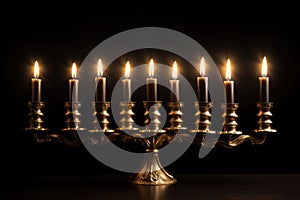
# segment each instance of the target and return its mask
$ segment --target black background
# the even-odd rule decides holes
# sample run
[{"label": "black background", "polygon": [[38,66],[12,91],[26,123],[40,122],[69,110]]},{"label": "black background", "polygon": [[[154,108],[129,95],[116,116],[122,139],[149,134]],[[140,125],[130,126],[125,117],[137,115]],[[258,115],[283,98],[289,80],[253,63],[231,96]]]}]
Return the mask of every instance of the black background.
[{"label": "black background", "polygon": [[[93,48],[109,37],[120,32],[133,28],[151,26],[169,28],[184,33],[199,42],[207,51],[222,71],[227,57],[231,58],[236,70],[233,78],[236,82],[236,97],[240,105],[238,123],[241,130],[250,130],[256,126],[256,112],[255,105],[258,93],[257,77],[260,72],[259,64],[263,56],[267,56],[269,63],[270,87],[270,99],[274,102],[273,115],[273,126],[279,133],[270,137],[264,145],[252,146],[247,143],[233,149],[215,148],[209,155],[202,159],[197,156],[199,148],[192,145],[186,153],[167,168],[171,174],[190,173],[299,173],[298,155],[299,135],[298,119],[299,73],[298,54],[299,36],[297,14],[292,4],[263,4],[254,2],[243,4],[205,4],[171,8],[148,4],[141,8],[114,7],[92,4],[85,6],[80,4],[64,6],[57,4],[36,4],[32,6],[12,5],[2,9],[8,11],[1,13],[1,50],[1,84],[2,88],[1,103],[2,108],[1,139],[1,162],[4,177],[46,174],[82,174],[121,173],[102,164],[89,154],[84,147],[71,148],[61,144],[37,144],[24,135],[22,128],[27,127],[28,115],[27,103],[30,98],[30,81],[34,60],[37,59],[42,67],[43,91],[42,97],[46,104],[44,111],[47,125],[52,130],[64,128],[64,103],[67,99],[67,81],[73,60],[79,65]],[[149,62],[145,58],[144,63]]]}]

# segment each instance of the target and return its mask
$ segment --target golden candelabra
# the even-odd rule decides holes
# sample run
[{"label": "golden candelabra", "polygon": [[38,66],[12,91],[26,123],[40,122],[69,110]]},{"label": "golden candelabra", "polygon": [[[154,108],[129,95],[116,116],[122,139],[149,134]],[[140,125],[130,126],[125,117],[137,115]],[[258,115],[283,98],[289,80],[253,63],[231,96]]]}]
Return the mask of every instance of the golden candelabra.
[{"label": "golden candelabra", "polygon": [[[211,102],[195,102],[195,128],[187,127],[182,127],[182,112],[183,102],[168,102],[169,111],[168,116],[168,126],[161,128],[160,116],[161,101],[144,101],[143,104],[145,110],[144,115],[145,120],[143,129],[134,127],[134,102],[120,102],[121,111],[120,114],[122,117],[120,121],[122,127],[111,127],[109,120],[110,113],[109,112],[110,102],[94,102],[94,118],[95,128],[88,130],[81,126],[80,118],[81,116],[80,111],[81,103],[65,102],[66,114],[65,128],[56,134],[43,126],[43,114],[42,110],[45,106],[45,102],[33,101],[28,102],[29,112],[29,125],[25,130],[33,135],[34,140],[39,143],[44,143],[54,141],[58,141],[72,147],[78,146],[82,144],[82,138],[96,145],[111,142],[131,143],[141,146],[146,155],[144,162],[138,173],[134,174],[130,177],[130,181],[135,184],[150,185],[162,185],[175,183],[176,179],[165,170],[161,165],[158,153],[161,147],[173,141],[179,130],[183,131],[185,134],[179,134],[179,141],[181,136],[186,138],[192,143],[202,146],[205,138],[209,135],[219,135],[218,140],[215,144],[228,148],[235,147],[249,140],[252,144],[263,144],[268,134],[276,133],[276,129],[272,129],[271,110],[273,103],[261,102],[257,103],[258,112],[257,117],[257,128],[253,130],[250,134],[246,134],[241,131],[237,130],[237,122],[238,116],[236,112],[238,108],[238,103],[227,103],[223,105],[225,107],[223,116],[224,120],[223,129],[219,131],[210,130],[211,120],[211,109],[213,105]],[[196,133],[195,140],[191,133]],[[214,143],[208,140],[207,144]],[[131,136],[125,133],[131,132]],[[216,139],[213,136],[211,140]],[[80,136],[78,134],[86,134]]]}]

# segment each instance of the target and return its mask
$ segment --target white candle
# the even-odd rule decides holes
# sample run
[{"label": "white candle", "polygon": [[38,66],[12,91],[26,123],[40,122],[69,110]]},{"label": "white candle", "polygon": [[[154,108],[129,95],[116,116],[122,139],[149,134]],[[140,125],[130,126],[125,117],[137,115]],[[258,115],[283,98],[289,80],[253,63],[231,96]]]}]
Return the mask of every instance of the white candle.
[{"label": "white candle", "polygon": [[175,101],[179,101],[179,80],[177,78],[177,63],[175,60],[173,64],[172,75],[172,80],[169,81],[170,83],[171,92],[170,97],[171,100],[169,101],[177,102]]},{"label": "white candle", "polygon": [[202,57],[200,63],[200,77],[197,77],[197,81],[198,95],[198,101],[203,102],[208,102],[208,77],[205,76],[205,61],[204,57]]},{"label": "white candle", "polygon": [[98,60],[97,71],[97,76],[95,78],[96,89],[95,100],[97,102],[105,102],[106,100],[106,77],[103,76],[103,67],[102,60],[100,59]]},{"label": "white candle", "polygon": [[[72,102],[72,99],[75,103],[78,102],[78,90],[79,80],[76,78],[77,74],[77,67],[75,63],[75,61],[72,66],[72,77],[73,78],[69,79],[69,101]],[[74,92],[74,100],[73,100],[72,95]]]},{"label": "white candle", "polygon": [[154,78],[154,63],[153,59],[151,59],[149,65],[149,76],[146,80],[146,87],[147,97],[147,101],[157,101],[157,78]]},{"label": "white candle", "polygon": [[227,62],[226,68],[226,72],[225,76],[226,80],[224,82],[225,89],[226,95],[226,102],[229,103],[234,103],[234,81],[231,80],[231,66],[230,59],[228,59]]},{"label": "white candle", "polygon": [[123,85],[123,98],[124,102],[130,102],[131,100],[131,87],[130,70],[130,65],[129,61],[126,62],[125,71],[125,75],[123,81],[122,79]]},{"label": "white candle", "polygon": [[269,77],[267,75],[267,60],[265,56],[263,59],[262,65],[261,76],[259,77],[260,91],[260,102],[269,102]]},{"label": "white candle", "polygon": [[34,68],[34,76],[31,80],[32,86],[32,101],[41,101],[41,85],[42,79],[39,78],[39,66],[38,61],[35,61]]}]

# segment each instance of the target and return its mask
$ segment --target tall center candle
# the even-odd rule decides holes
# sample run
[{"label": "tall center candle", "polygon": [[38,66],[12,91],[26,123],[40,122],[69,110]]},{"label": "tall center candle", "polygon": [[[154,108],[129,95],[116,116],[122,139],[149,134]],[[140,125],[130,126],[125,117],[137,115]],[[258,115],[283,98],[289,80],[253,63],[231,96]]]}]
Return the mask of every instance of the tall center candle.
[{"label": "tall center candle", "polygon": [[97,77],[95,77],[96,90],[95,95],[95,101],[98,102],[105,102],[106,100],[106,77],[103,77],[103,67],[102,60],[100,59],[98,60],[97,71]]},{"label": "tall center candle", "polygon": [[172,80],[168,81],[170,82],[171,93],[170,94],[170,101],[174,102],[179,101],[179,80],[177,78],[177,63],[178,62],[174,61],[172,71]]},{"label": "tall center candle", "polygon": [[197,81],[198,97],[198,101],[203,102],[208,102],[208,77],[205,76],[205,61],[204,57],[202,57],[200,63],[200,77],[197,77]]},{"label": "tall center candle", "polygon": [[34,68],[34,76],[31,80],[32,88],[32,101],[41,101],[41,85],[42,79],[39,78],[39,66],[38,61],[35,61]]},{"label": "tall center candle", "polygon": [[[75,63],[75,61],[72,65],[72,77],[73,78],[69,79],[69,102],[73,102],[72,101],[76,103],[78,102],[78,89],[79,81],[76,76],[77,76],[77,67]],[[72,96],[72,95],[74,96],[74,100],[73,100]]]},{"label": "tall center candle", "polygon": [[269,102],[269,77],[267,75],[267,61],[266,57],[263,58],[262,67],[261,76],[259,77],[260,93],[260,102]]},{"label": "tall center candle", "polygon": [[154,63],[153,59],[151,59],[149,65],[149,76],[146,80],[146,85],[147,101],[157,101],[157,78],[154,78]]},{"label": "tall center candle", "polygon": [[130,102],[131,100],[131,87],[130,70],[130,65],[129,61],[126,62],[125,71],[125,75],[123,81],[122,79],[123,85],[123,101],[126,102]]},{"label": "tall center candle", "polygon": [[231,66],[230,59],[227,60],[227,61],[225,77],[227,79],[224,82],[225,91],[226,95],[226,102],[229,103],[234,103],[234,81],[231,80]]}]

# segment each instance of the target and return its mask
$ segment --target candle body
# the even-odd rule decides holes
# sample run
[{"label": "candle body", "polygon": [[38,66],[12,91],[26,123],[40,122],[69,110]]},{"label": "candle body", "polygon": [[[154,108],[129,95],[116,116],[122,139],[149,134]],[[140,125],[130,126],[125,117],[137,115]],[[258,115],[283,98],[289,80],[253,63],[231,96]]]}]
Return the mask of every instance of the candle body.
[{"label": "candle body", "polygon": [[72,102],[72,96],[73,94],[74,98],[73,102],[78,102],[78,90],[79,80],[74,78],[73,79],[69,79],[69,102]]},{"label": "candle body", "polygon": [[204,77],[197,77],[197,81],[198,95],[198,101],[203,102],[208,102],[208,77],[202,76]]},{"label": "candle body", "polygon": [[130,102],[131,100],[131,79],[124,79],[122,80],[123,84],[123,101],[126,102]]},{"label": "candle body", "polygon": [[169,83],[170,81],[170,86],[171,90],[170,95],[170,101],[174,102],[179,101],[179,80],[170,80]]},{"label": "candle body", "polygon": [[95,80],[96,84],[96,88],[95,101],[98,102],[106,102],[106,77],[96,77]]},{"label": "candle body", "polygon": [[146,89],[147,97],[147,101],[157,101],[157,79],[155,78],[147,78],[146,81]]},{"label": "candle body", "polygon": [[33,78],[31,79],[32,85],[32,101],[41,101],[41,84],[42,80],[38,78]]},{"label": "candle body", "polygon": [[225,88],[226,98],[226,102],[229,103],[234,103],[234,81],[233,81],[228,80],[224,81]]},{"label": "candle body", "polygon": [[260,91],[260,102],[269,102],[269,77],[259,77]]}]

